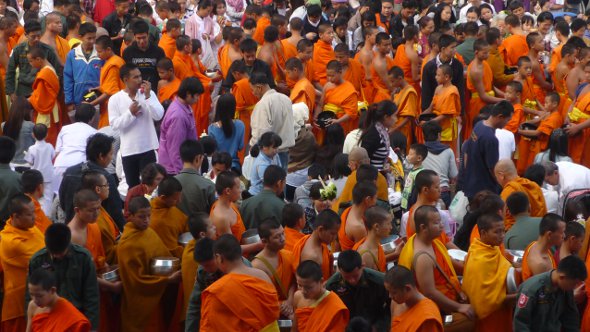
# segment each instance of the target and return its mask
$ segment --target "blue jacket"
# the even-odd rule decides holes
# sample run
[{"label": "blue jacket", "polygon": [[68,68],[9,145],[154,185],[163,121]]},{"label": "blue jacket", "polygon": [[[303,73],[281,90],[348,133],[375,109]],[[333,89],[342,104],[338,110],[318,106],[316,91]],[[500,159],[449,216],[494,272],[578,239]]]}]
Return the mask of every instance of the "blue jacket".
[{"label": "blue jacket", "polygon": [[100,83],[100,74],[101,68],[104,62],[99,58],[95,48],[87,61],[82,50],[82,46],[78,45],[68,53],[64,70],[64,78],[63,78],[65,101],[66,104],[79,104],[82,102],[83,96],[89,89],[98,87]]}]

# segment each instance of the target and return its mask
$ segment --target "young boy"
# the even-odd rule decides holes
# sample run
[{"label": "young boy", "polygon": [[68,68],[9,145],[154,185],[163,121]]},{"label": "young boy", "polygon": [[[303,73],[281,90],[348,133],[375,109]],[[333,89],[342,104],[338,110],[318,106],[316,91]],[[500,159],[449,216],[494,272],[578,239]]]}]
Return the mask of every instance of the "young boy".
[{"label": "young boy", "polygon": [[367,230],[371,228],[366,226],[365,211],[376,204],[377,198],[377,189],[374,183],[367,181],[360,182],[357,182],[353,189],[353,205],[344,210],[341,216],[341,223],[338,234],[338,238],[341,251],[353,249],[354,245],[367,236]]},{"label": "young boy", "polygon": [[520,81],[512,81],[507,84],[505,90],[505,99],[513,105],[514,112],[511,118],[508,122],[503,129],[507,130],[513,133],[513,134],[517,134],[520,126],[525,120],[524,108],[521,101],[523,86]]},{"label": "young boy", "polygon": [[29,302],[27,312],[28,321],[26,331],[36,332],[45,331],[72,331],[89,332],[92,328],[87,318],[68,301],[57,294],[57,281],[54,273],[44,268],[37,268],[30,276],[28,280],[28,287],[32,300]]},{"label": "young boy", "polygon": [[410,206],[412,206],[414,202],[410,202],[412,192],[414,188],[414,181],[416,176],[422,169],[422,163],[426,157],[428,153],[426,146],[422,144],[414,144],[410,146],[408,154],[406,158],[408,163],[412,164],[412,168],[408,174],[405,181],[404,188],[402,192],[401,208],[404,210],[408,210]]},{"label": "young boy", "polygon": [[158,196],[151,201],[152,213],[151,215],[150,226],[158,235],[164,244],[173,255],[178,258],[182,258],[183,247],[178,244],[178,237],[183,233],[188,232],[187,217],[181,210],[176,207],[179,202],[181,197],[182,187],[181,183],[174,177],[167,177],[160,182],[158,189]]},{"label": "young boy", "polygon": [[123,59],[114,53],[114,42],[107,36],[101,36],[96,39],[95,47],[98,57],[105,62],[100,71],[100,85],[98,89],[102,94],[89,104],[93,105],[100,105],[100,117],[98,125],[98,129],[109,125],[109,123],[107,107],[110,96],[121,90],[123,90],[125,87],[120,77],[120,68],[126,63]]},{"label": "young boy", "polygon": [[[323,88],[321,84],[316,80],[314,79],[315,73],[315,67],[313,59],[314,49],[314,44],[310,41],[304,38],[300,40],[297,44],[297,52],[296,57],[301,60],[303,64],[305,77],[312,83],[317,91],[321,91]],[[287,77],[287,86],[292,89],[296,82],[291,80]]]},{"label": "young boy", "polygon": [[[46,229],[53,223],[47,216],[46,214],[42,209],[42,205],[38,202],[42,199],[45,192],[46,185],[44,183],[44,178],[41,172],[34,169],[24,171],[21,178],[23,192],[31,199],[35,207],[35,226],[44,234]],[[52,190],[49,194],[53,195]]]},{"label": "young boy", "polygon": [[421,66],[421,60],[414,46],[419,42],[420,34],[417,26],[411,24],[403,28],[403,32],[405,43],[401,43],[397,48],[393,60],[394,66],[402,67],[406,81],[410,82],[410,84],[418,93],[421,91],[420,86],[420,82],[421,74],[420,70]]},{"label": "young boy", "polygon": [[522,103],[524,112],[527,118],[531,118],[536,115],[541,116],[545,114],[537,110],[542,110],[542,106],[536,96],[533,83],[532,74],[532,60],[527,56],[523,56],[518,59],[518,70],[514,80],[522,83],[521,102]]},{"label": "young boy", "polygon": [[44,182],[44,189],[42,193],[43,197],[40,201],[42,209],[46,215],[50,215],[53,201],[53,191],[52,182],[54,171],[53,164],[53,160],[55,156],[55,150],[52,145],[45,141],[48,129],[44,124],[36,124],[33,128],[33,136],[35,139],[35,144],[29,148],[25,155],[25,160],[32,165],[32,169],[40,171],[43,176]]},{"label": "young boy", "polygon": [[[327,172],[325,168],[320,164],[314,162],[307,170],[307,180],[303,184],[298,187],[294,189],[294,193],[293,202],[299,205],[305,209],[314,205],[310,196],[310,190],[311,186],[315,183],[319,183],[320,179],[327,180]],[[289,196],[287,193],[287,199]],[[293,188],[294,187],[288,186],[289,187]]]},{"label": "young boy", "polygon": [[327,64],[335,59],[335,54],[332,47],[332,43],[334,36],[334,32],[332,28],[329,24],[320,24],[318,28],[319,39],[314,46],[313,55],[313,61],[315,69],[314,77],[314,81],[318,81],[323,87],[328,80],[327,77]]},{"label": "young boy", "polygon": [[[245,64],[242,60],[233,62],[228,71],[234,78],[235,83],[233,84],[231,92],[234,96],[236,100],[236,118],[240,120],[244,123],[244,146],[247,146],[250,140],[251,132],[250,120],[252,112],[256,103],[258,102],[259,98],[255,96],[249,83],[249,75]],[[245,149],[238,152],[241,161],[243,164],[244,157]]]},{"label": "young boy", "polygon": [[459,91],[451,82],[452,70],[450,65],[443,65],[437,68],[435,77],[438,85],[435,90],[431,105],[424,113],[433,113],[437,116],[432,121],[439,123],[442,129],[441,136],[441,143],[448,145],[458,157],[457,141],[458,131],[457,119],[460,115],[461,105]]},{"label": "young boy", "polygon": [[158,83],[158,98],[160,103],[164,103],[167,99],[168,100],[172,101],[176,95],[178,90],[180,86],[181,80],[175,76],[174,70],[174,66],[172,60],[168,58],[164,58],[159,60],[157,64],[157,68],[160,79]]},{"label": "young boy", "polygon": [[206,91],[202,94],[201,94],[197,103],[193,104],[193,111],[197,127],[197,133],[199,134],[205,133],[209,123],[209,114],[211,111],[212,100],[211,95],[215,87],[214,83],[219,82],[222,78],[221,74],[217,73],[212,79],[207,74],[207,69],[201,61],[201,58],[203,50],[201,46],[201,42],[197,39],[192,39],[191,42],[192,45],[190,55],[192,61],[196,64],[197,72],[196,76],[200,81]]},{"label": "young boy", "polygon": [[300,263],[296,271],[296,279],[299,290],[294,294],[293,307],[295,311],[293,325],[298,332],[317,332],[344,331],[349,319],[349,311],[337,294],[333,292],[326,290],[322,282],[327,279],[322,274],[322,269],[317,262],[311,260],[307,260]]},{"label": "young boy", "polygon": [[33,86],[33,91],[31,95],[28,99],[35,112],[35,123],[40,123],[46,125],[48,132],[46,141],[55,146],[56,140],[61,127],[60,113],[58,107],[57,99],[60,88],[60,83],[59,78],[55,70],[47,60],[45,52],[42,48],[36,46],[30,48],[28,53],[27,58],[32,67],[38,70]]},{"label": "young boy", "polygon": [[284,206],[282,213],[282,222],[284,227],[285,235],[285,245],[284,249],[292,252],[295,245],[301,238],[305,236],[302,231],[306,224],[304,209],[300,205],[293,203],[289,203]]},{"label": "young boy", "polygon": [[158,44],[159,47],[163,49],[167,58],[172,59],[176,51],[176,38],[181,35],[182,30],[181,29],[181,22],[176,19],[167,20],[165,27],[165,32],[162,33],[162,36]]},{"label": "young boy", "polygon": [[561,60],[556,66],[555,70],[552,76],[552,79],[554,83],[555,91],[559,94],[560,98],[559,112],[563,119],[568,111],[567,106],[568,108],[571,102],[567,102],[569,97],[567,89],[566,80],[571,70],[575,67],[577,50],[573,44],[566,44],[561,47]]},{"label": "young boy", "polygon": [[257,24],[255,20],[250,18],[248,18],[244,20],[243,27],[244,37],[247,38],[253,38],[253,36],[256,32],[257,28]]},{"label": "young boy", "polygon": [[290,98],[293,104],[300,102],[305,103],[308,107],[309,111],[315,109],[316,93],[315,89],[311,82],[306,78],[302,61],[295,57],[287,60],[285,66],[286,76],[288,80],[296,82],[292,89],[291,88]]},{"label": "young boy", "polygon": [[576,221],[571,221],[566,224],[564,240],[559,249],[555,252],[554,257],[557,264],[564,258],[568,256],[573,255],[577,256],[582,247],[584,241],[585,235],[585,229],[583,225]]},{"label": "young boy", "polygon": [[332,260],[330,252],[327,245],[332,243],[336,239],[340,225],[340,219],[337,213],[331,210],[327,209],[318,214],[313,225],[314,229],[312,233],[301,238],[295,245],[293,249],[293,254],[295,266],[307,260],[312,260],[321,266],[321,272],[325,281],[332,275]]},{"label": "young boy", "polygon": [[526,39],[529,50],[528,55],[532,62],[533,89],[537,100],[541,101],[545,99],[545,93],[548,91],[553,90],[553,85],[546,80],[545,75],[545,68],[540,59],[540,52],[545,51],[545,44],[543,36],[537,32],[532,32],[527,35]]},{"label": "young boy", "polygon": [[364,218],[368,232],[367,236],[356,243],[352,249],[358,251],[362,258],[365,267],[370,268],[385,273],[387,259],[384,251],[381,245],[381,240],[389,236],[392,229],[392,216],[383,208],[378,206],[374,206],[369,208],[365,211]]},{"label": "young boy", "polygon": [[405,79],[403,70],[397,66],[393,66],[388,72],[388,76],[391,84],[398,92],[394,94],[393,99],[394,103],[397,105],[398,111],[396,115],[398,120],[394,126],[389,131],[399,131],[406,137],[407,147],[411,146],[413,142],[415,120],[418,115],[419,106],[418,102],[419,100],[418,93]]},{"label": "young boy", "polygon": [[335,59],[339,61],[342,65],[343,69],[343,79],[348,82],[352,83],[356,90],[359,97],[359,101],[366,101],[365,93],[362,88],[368,84],[365,78],[365,71],[363,67],[360,62],[350,57],[350,52],[347,45],[341,43],[334,46]]},{"label": "young boy", "polygon": [[528,54],[529,50],[526,40],[525,34],[521,27],[520,19],[515,15],[508,15],[504,20],[510,36],[503,41],[502,44],[503,49],[502,56],[505,62],[509,67],[513,67],[517,65],[519,58]]}]

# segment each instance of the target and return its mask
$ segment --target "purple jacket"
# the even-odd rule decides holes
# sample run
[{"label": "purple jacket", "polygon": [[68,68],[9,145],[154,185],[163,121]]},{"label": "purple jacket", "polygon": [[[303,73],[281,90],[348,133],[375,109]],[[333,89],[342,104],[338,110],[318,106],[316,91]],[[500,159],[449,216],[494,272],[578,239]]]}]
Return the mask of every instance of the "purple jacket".
[{"label": "purple jacket", "polygon": [[183,163],[180,157],[180,146],[185,140],[190,139],[195,140],[197,139],[195,122],[191,107],[180,102],[176,97],[167,110],[160,127],[160,144],[158,154],[160,164],[163,165],[169,174],[178,174],[183,167]]}]

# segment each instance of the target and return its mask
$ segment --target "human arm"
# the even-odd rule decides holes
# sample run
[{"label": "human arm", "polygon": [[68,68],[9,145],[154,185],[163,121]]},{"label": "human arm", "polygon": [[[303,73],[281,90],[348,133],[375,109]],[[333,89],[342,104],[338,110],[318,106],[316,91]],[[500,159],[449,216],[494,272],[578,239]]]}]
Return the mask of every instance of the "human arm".
[{"label": "human arm", "polygon": [[161,120],[164,114],[164,110],[162,105],[160,103],[155,92],[151,90],[151,85],[148,81],[144,81],[143,85],[145,90],[145,95],[146,99],[145,101],[145,105],[153,121],[157,121]]},{"label": "human arm", "polygon": [[64,92],[65,104],[68,105],[74,104],[74,89],[75,81],[73,69],[74,62],[73,64],[74,58],[73,60],[74,53],[70,52],[67,56],[63,74],[63,88]]},{"label": "human arm", "polygon": [[488,95],[485,89],[483,81],[483,73],[479,70],[471,70],[469,73],[469,78],[473,84],[478,94],[480,99],[484,102],[488,104],[494,104],[499,102],[503,100],[503,99]]},{"label": "human arm", "polygon": [[385,84],[390,92],[394,90],[394,88],[389,80],[387,70],[387,64],[385,59],[377,62],[373,62],[375,71],[381,79]]},{"label": "human arm", "polygon": [[533,62],[533,71],[532,69],[533,76],[536,82],[538,82],[541,87],[542,88],[546,90],[552,90],[553,88],[553,84],[549,83],[545,78],[544,72],[542,72],[540,66],[538,62]]},{"label": "human arm", "polygon": [[421,76],[420,74],[422,61],[418,54],[414,52],[412,52],[409,57],[411,62],[411,67],[412,81],[415,82],[420,82]]},{"label": "human arm", "polygon": [[528,289],[524,288],[518,296],[518,300],[514,310],[513,323],[513,330],[521,332],[528,332],[532,331],[531,327],[534,317],[534,311],[536,304],[536,297],[529,293]]}]

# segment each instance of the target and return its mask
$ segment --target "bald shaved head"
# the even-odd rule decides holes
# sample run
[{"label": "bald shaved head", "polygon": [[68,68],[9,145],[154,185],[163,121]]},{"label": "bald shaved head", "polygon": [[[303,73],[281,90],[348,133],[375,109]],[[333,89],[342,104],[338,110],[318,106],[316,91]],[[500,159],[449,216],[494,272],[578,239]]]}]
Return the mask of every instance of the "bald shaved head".
[{"label": "bald shaved head", "polygon": [[516,167],[512,160],[508,159],[502,159],[497,162],[494,168],[494,173],[499,184],[503,187],[510,181],[517,177],[517,172]]},{"label": "bald shaved head", "polygon": [[361,147],[355,147],[350,151],[349,155],[348,160],[349,158],[349,163],[352,163],[355,169],[359,166],[363,164],[368,164],[371,162],[370,161],[367,150]]}]

